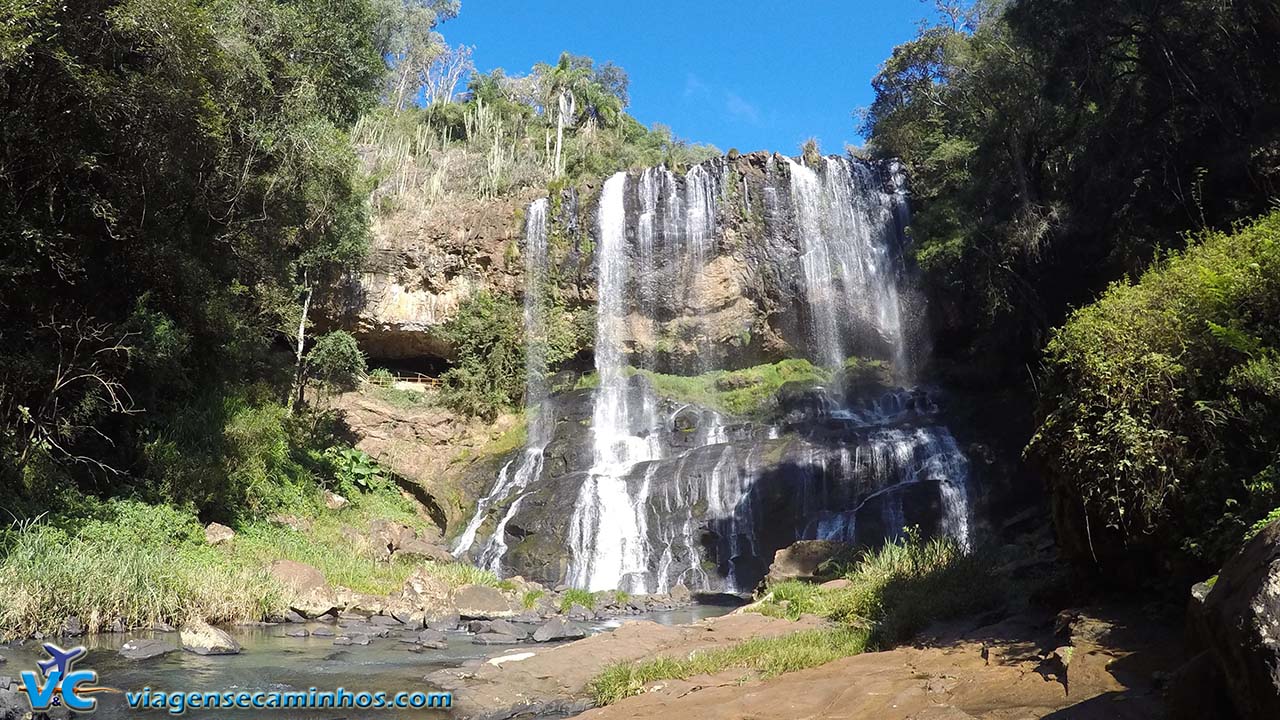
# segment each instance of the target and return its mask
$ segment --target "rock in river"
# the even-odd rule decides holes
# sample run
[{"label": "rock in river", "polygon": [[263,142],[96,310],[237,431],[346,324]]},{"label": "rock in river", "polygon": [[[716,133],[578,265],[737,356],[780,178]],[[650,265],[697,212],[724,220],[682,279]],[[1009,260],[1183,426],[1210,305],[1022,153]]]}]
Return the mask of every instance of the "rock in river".
[{"label": "rock in river", "polygon": [[476,643],[485,645],[508,644],[516,644],[520,641],[517,637],[500,633],[489,632],[476,635],[473,639]]},{"label": "rock in river", "polygon": [[123,657],[130,660],[143,660],[164,655],[178,649],[174,644],[157,639],[143,639],[131,640],[123,644],[118,653]]},{"label": "rock in river", "polygon": [[546,642],[569,639],[577,639],[585,637],[585,631],[574,625],[566,623],[562,618],[556,617],[546,622],[533,633],[533,639],[537,642]]},{"label": "rock in river", "polygon": [[217,655],[238,654],[241,650],[240,645],[227,633],[202,622],[194,622],[183,627],[180,631],[180,638],[183,649],[201,655]]},{"label": "rock in river", "polygon": [[495,588],[477,585],[465,585],[454,591],[453,601],[457,608],[458,614],[465,619],[477,619],[508,618],[516,615],[509,600],[505,597],[501,591]]}]

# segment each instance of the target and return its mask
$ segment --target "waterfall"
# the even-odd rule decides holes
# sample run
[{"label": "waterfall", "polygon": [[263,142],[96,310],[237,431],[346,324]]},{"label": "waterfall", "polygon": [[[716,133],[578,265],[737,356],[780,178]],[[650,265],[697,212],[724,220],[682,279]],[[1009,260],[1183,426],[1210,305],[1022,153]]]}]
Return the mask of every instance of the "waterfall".
[{"label": "waterfall", "polygon": [[490,492],[478,502],[476,511],[459,537],[451,554],[459,558],[474,545],[477,533],[492,509],[509,500],[509,504],[480,555],[478,564],[497,573],[501,572],[502,559],[507,549],[505,538],[507,525],[518,510],[525,489],[540,476],[544,462],[544,453],[553,432],[546,362],[545,293],[547,274],[547,213],[549,204],[547,199],[538,199],[529,206],[526,216],[524,258],[525,282],[523,309],[523,321],[526,335],[525,350],[526,369],[525,416],[528,426],[526,446],[521,455],[503,465]]},{"label": "waterfall", "polygon": [[824,157],[820,173],[787,157],[791,175],[791,191],[801,243],[801,268],[807,305],[812,317],[812,346],[818,360],[829,367],[838,367],[850,353],[850,337],[860,332],[874,331],[891,347],[893,358],[900,371],[906,371],[906,352],[889,235],[904,201],[896,192],[891,198],[875,189],[867,168],[842,157]]},{"label": "waterfall", "polygon": [[[469,552],[488,520],[494,527],[477,556],[479,564],[496,572],[553,573],[539,578],[594,591],[667,592],[678,584],[705,591],[749,592],[764,573],[775,549],[802,538],[873,544],[916,524],[970,543],[969,462],[940,417],[932,392],[916,388],[863,390],[837,383],[849,355],[889,358],[899,377],[908,376],[911,344],[897,287],[909,210],[901,166],[833,156],[812,167],[778,156],[758,159],[752,177],[729,160],[711,160],[680,175],[663,166],[611,176],[598,197],[593,247],[596,276],[595,390],[574,396],[575,420],[560,423],[567,452],[556,451],[554,465],[544,457],[553,433],[545,373],[546,200],[530,206],[525,236],[528,444],[504,465],[455,547],[457,556]],[[716,324],[735,315],[726,302],[756,302],[764,285],[775,289],[763,308],[776,313],[785,342],[831,372],[833,387],[807,389],[767,424],[658,396],[651,372],[705,373],[722,367],[734,350],[716,338],[734,338],[744,326]],[[552,533],[569,547],[568,562],[505,568],[508,522],[535,533]],[[547,494],[574,501],[569,516]],[[753,227],[755,246],[743,247],[746,226]]]},{"label": "waterfall", "polygon": [[595,396],[591,430],[593,462],[580,493],[570,525],[571,584],[591,590],[626,588],[624,578],[645,573],[647,555],[642,533],[643,509],[633,499],[627,487],[627,475],[639,463],[659,457],[657,403],[650,393],[642,393],[637,407],[633,400],[625,350],[628,306],[625,296],[628,277],[626,234],[627,224],[625,197],[628,175],[620,172],[605,182],[599,201],[597,255],[598,288],[595,366],[599,381]]}]

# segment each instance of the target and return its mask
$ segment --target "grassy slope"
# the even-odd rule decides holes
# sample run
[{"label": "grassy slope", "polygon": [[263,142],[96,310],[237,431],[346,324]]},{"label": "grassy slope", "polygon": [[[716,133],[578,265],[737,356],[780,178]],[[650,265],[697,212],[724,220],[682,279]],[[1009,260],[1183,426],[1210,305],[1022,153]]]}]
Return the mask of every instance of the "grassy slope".
[{"label": "grassy slope", "polygon": [[377,561],[349,539],[350,529],[366,533],[371,519],[384,518],[425,530],[425,523],[393,488],[352,495],[350,507],[331,512],[315,501],[292,510],[309,527],[302,532],[262,520],[242,524],[232,542],[215,548],[205,544],[202,527],[193,514],[171,507],[119,500],[100,503],[77,517],[56,518],[4,531],[0,578],[0,636],[56,631],[68,616],[77,615],[92,631],[120,619],[128,626],[145,626],[158,620],[174,624],[195,618],[216,622],[251,620],[285,609],[291,597],[262,568],[272,560],[289,559],[316,566],[332,584],[375,596],[395,592],[417,567],[427,567],[454,586],[466,583],[498,584],[495,575],[466,565]]}]

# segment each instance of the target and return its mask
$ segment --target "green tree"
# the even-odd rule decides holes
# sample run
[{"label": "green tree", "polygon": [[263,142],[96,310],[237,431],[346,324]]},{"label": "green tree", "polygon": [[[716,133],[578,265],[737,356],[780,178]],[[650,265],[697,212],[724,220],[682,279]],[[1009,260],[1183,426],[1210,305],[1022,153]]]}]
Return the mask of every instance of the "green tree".
[{"label": "green tree", "polygon": [[445,326],[444,336],[452,345],[456,360],[453,367],[442,376],[442,400],[457,411],[491,420],[501,411],[518,405],[523,392],[525,375],[523,324],[520,310],[511,298],[484,291],[474,296],[462,305],[457,316]]},{"label": "green tree", "polygon": [[1126,555],[1146,563],[1145,549],[1171,566],[1188,557],[1207,573],[1237,547],[1248,528],[1280,504],[1280,212],[1274,214],[1236,233],[1205,233],[1186,251],[1157,264],[1136,283],[1117,282],[1095,303],[1075,312],[1047,347],[1040,426],[1029,448],[1053,480],[1063,546],[1078,558],[1113,568]]},{"label": "green tree", "polygon": [[583,122],[595,122],[609,127],[617,123],[626,104],[628,82],[624,73],[616,66],[608,63],[597,71],[591,58],[574,56],[566,52],[562,54],[555,65],[539,65],[534,72],[540,79],[546,106],[554,107],[556,122],[556,134],[553,174],[557,178],[564,174],[563,147],[566,127],[574,127]]},{"label": "green tree", "polygon": [[458,0],[375,0],[377,12],[381,21],[379,30],[390,71],[387,76],[386,101],[397,111],[401,111],[428,88],[431,66],[450,51],[443,38],[435,29],[440,23],[456,17],[460,4]]},{"label": "green tree", "polygon": [[[313,347],[306,353],[304,378],[318,385],[323,392],[347,391],[355,390],[367,370],[366,360],[355,338],[345,331],[333,331],[318,338]],[[303,399],[299,396],[295,400],[299,405]]]},{"label": "green tree", "polygon": [[[178,488],[183,481],[158,477],[152,449],[180,436],[168,430],[196,397],[236,395],[236,388],[263,382],[287,393],[290,361],[280,349],[295,333],[307,293],[359,264],[367,239],[366,192],[345,130],[377,100],[387,70],[378,41],[378,15],[369,0],[335,3],[318,0],[92,0],[73,3],[20,2],[0,25],[0,293],[0,445],[6,482],[26,478],[52,461],[87,489],[109,493],[126,475],[133,487]],[[209,400],[204,417],[215,426],[228,420],[220,401]],[[190,482],[205,471],[189,467]]]},{"label": "green tree", "polygon": [[1221,227],[1262,211],[1280,188],[1280,168],[1274,150],[1280,140],[1280,81],[1270,69],[1280,58],[1280,11],[1273,3],[1245,0],[1211,3],[1179,0],[1155,6],[1136,0],[1069,2],[1065,0],[996,2],[939,2],[939,19],[893,53],[875,79],[876,100],[864,115],[864,129],[875,153],[904,158],[912,178],[914,251],[930,288],[939,350],[996,376],[1021,376],[1071,307],[1091,301],[1110,279],[1141,270],[1160,248],[1173,244],[1190,228]]}]

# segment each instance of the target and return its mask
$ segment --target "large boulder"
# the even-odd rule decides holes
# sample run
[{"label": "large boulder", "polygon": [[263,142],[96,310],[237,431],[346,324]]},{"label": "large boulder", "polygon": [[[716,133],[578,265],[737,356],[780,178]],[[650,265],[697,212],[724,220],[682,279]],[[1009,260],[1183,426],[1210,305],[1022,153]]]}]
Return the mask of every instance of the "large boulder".
[{"label": "large boulder", "polygon": [[423,559],[441,563],[452,563],[455,559],[446,549],[416,537],[403,539],[394,554],[398,557],[409,557]]},{"label": "large boulder", "polygon": [[814,580],[818,575],[820,565],[846,551],[849,546],[839,542],[820,540],[801,540],[776,552],[768,573],[768,582],[778,582],[786,580]]},{"label": "large boulder", "polygon": [[547,642],[568,639],[579,639],[585,636],[585,632],[575,625],[568,623],[561,617],[553,617],[534,631],[532,637],[535,642]]},{"label": "large boulder", "polygon": [[318,587],[297,595],[290,601],[289,606],[290,610],[305,619],[313,619],[336,613],[343,606],[337,599],[335,593],[327,587]]},{"label": "large boulder", "polygon": [[306,618],[316,618],[332,613],[342,605],[320,571],[310,565],[290,560],[277,560],[267,566],[268,572],[283,586],[292,592],[288,609]]},{"label": "large boulder", "polygon": [[686,605],[692,602],[693,598],[692,594],[688,587],[681,582],[672,587],[669,594],[672,601],[679,605]]},{"label": "large boulder", "polygon": [[385,519],[380,518],[372,521],[370,527],[369,536],[374,547],[381,552],[384,548],[387,553],[392,553],[401,548],[406,541],[416,538],[416,530],[406,525]]},{"label": "large boulder", "polygon": [[206,541],[210,545],[219,545],[231,541],[235,536],[235,532],[230,527],[214,522],[207,525],[204,532]]},{"label": "large boulder", "polygon": [[328,587],[326,579],[319,570],[309,565],[295,561],[282,559],[270,563],[267,568],[268,572],[281,584],[300,595],[304,594],[316,589]]},{"label": "large boulder", "polygon": [[1246,720],[1280,718],[1280,521],[1271,524],[1245,545],[1243,549],[1226,563],[1212,588],[1204,598],[1202,616],[1192,622],[1202,623],[1203,631],[1201,639],[1208,648],[1226,680],[1229,693],[1237,712]]},{"label": "large boulder", "polygon": [[180,638],[183,649],[201,655],[224,655],[237,654],[241,651],[241,647],[228,633],[202,622],[192,622],[183,627],[180,631]]},{"label": "large boulder", "polygon": [[492,587],[477,585],[463,585],[453,592],[453,601],[460,616],[465,619],[477,619],[508,618],[518,614],[510,601],[500,590]]},{"label": "large boulder", "polygon": [[446,608],[449,604],[452,592],[448,583],[432,574],[426,568],[420,567],[402,584],[401,599],[418,609],[436,611]]}]

